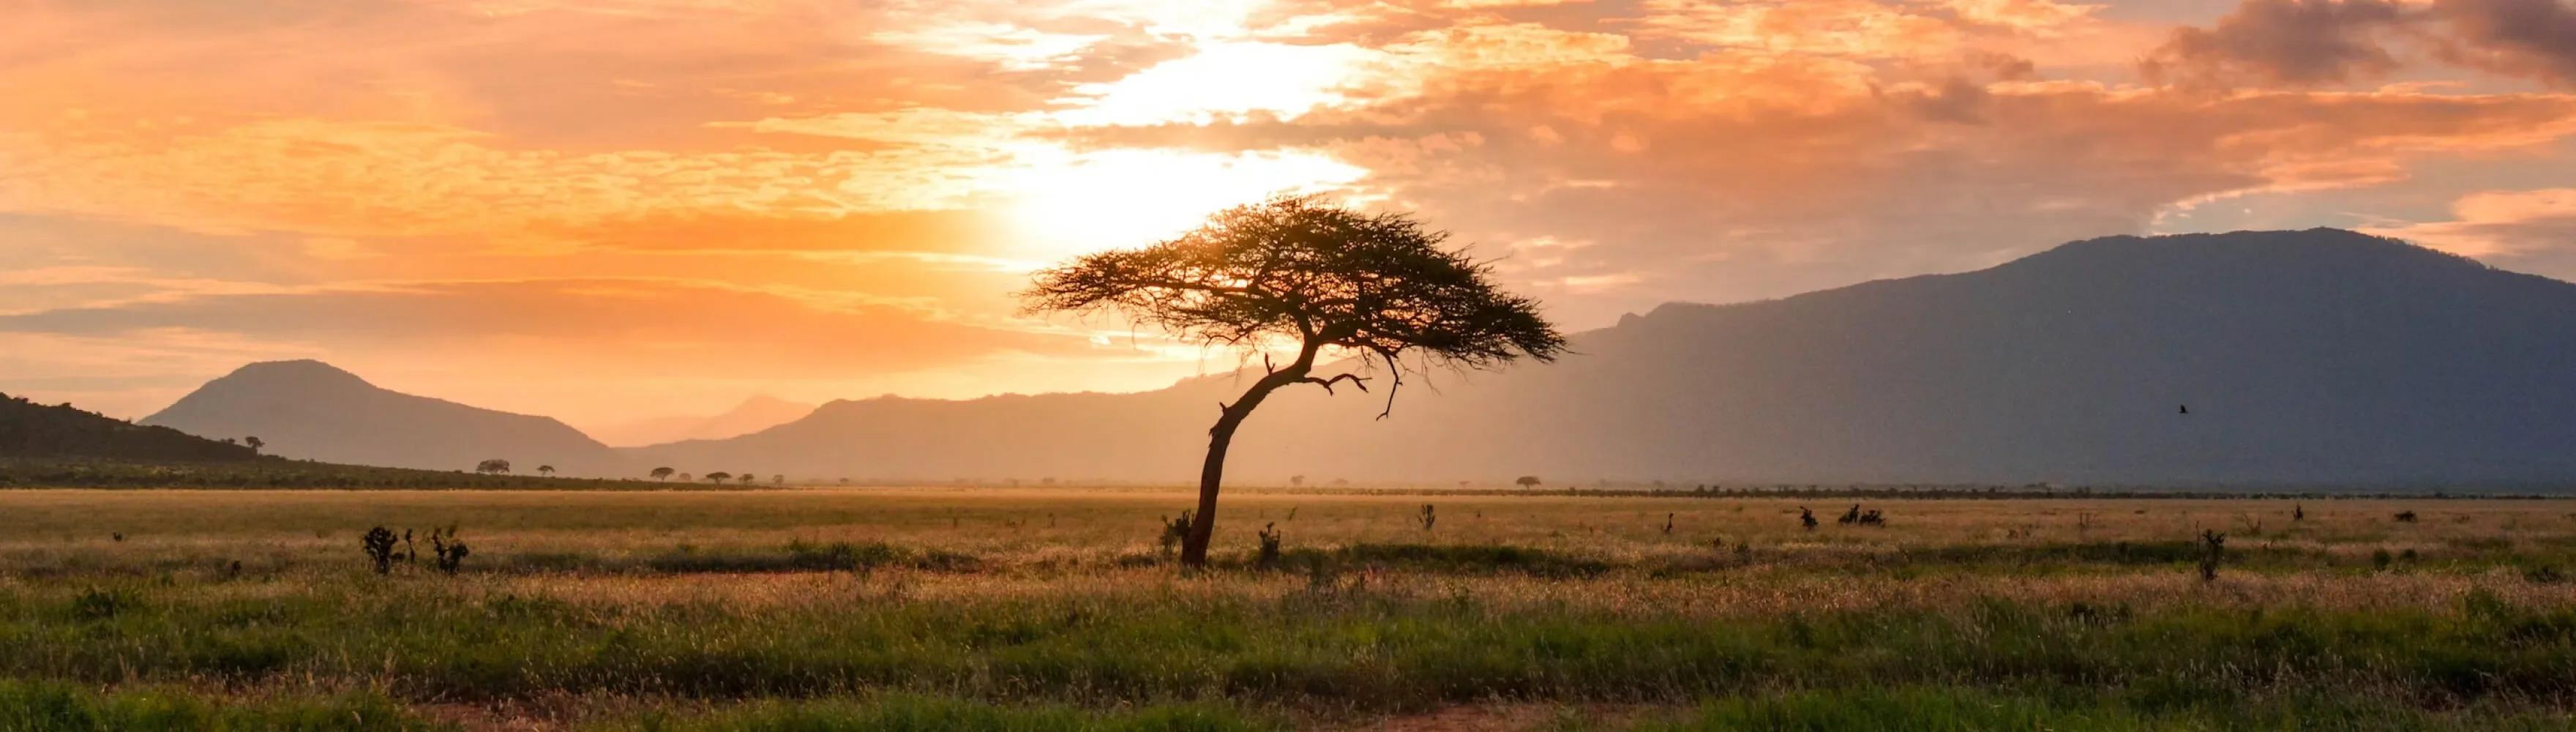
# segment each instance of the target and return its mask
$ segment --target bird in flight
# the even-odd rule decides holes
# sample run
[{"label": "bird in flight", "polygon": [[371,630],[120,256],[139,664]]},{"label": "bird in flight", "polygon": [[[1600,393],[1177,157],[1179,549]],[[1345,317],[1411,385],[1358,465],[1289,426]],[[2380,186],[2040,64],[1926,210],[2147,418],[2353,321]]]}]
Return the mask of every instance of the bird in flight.
[{"label": "bird in flight", "polygon": [[2179,413],[2186,415],[2190,413],[2187,405],[2179,405]]}]

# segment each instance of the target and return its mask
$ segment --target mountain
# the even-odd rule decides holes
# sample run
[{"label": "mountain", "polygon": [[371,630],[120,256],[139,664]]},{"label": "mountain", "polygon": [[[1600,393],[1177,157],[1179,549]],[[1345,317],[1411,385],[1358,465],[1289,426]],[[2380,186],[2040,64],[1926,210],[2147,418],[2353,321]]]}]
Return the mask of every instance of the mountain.
[{"label": "mountain", "polygon": [[64,405],[52,406],[37,404],[23,398],[0,394],[0,458],[88,458],[164,462],[255,461],[258,455],[252,448],[205,439],[164,427],[142,426]]},{"label": "mountain", "polygon": [[[1275,482],[1293,474],[1385,481],[1503,480],[1530,472],[1558,481],[1674,479],[1678,481],[2448,486],[2576,484],[2576,285],[2493,269],[2467,259],[2344,230],[2088,239],[1978,272],[1879,281],[1771,301],[1726,305],[1672,304],[1572,338],[1576,356],[1495,374],[1443,375],[1405,385],[1390,419],[1372,420],[1385,393],[1285,391],[1253,416],[1235,442],[1228,474],[1246,482]],[[906,479],[1049,477],[1183,482],[1195,475],[1207,427],[1241,382],[1219,375],[1148,393],[1012,395],[956,402],[889,398],[828,403],[803,419],[733,439],[688,441],[630,451],[639,461],[696,471],[750,469],[801,476]]]},{"label": "mountain", "polygon": [[143,424],[164,426],[199,435],[255,435],[263,438],[270,454],[335,463],[442,470],[471,469],[484,459],[507,459],[522,473],[546,463],[572,475],[622,475],[628,473],[621,455],[554,419],[501,412],[381,389],[350,373],[316,360],[253,363],[208,383],[166,409],[142,420]]},{"label": "mountain", "polygon": [[816,405],[790,402],[766,395],[752,397],[724,412],[713,416],[670,416],[596,427],[584,431],[605,444],[616,446],[636,446],[695,439],[721,439],[743,435],[798,419],[811,413]]}]

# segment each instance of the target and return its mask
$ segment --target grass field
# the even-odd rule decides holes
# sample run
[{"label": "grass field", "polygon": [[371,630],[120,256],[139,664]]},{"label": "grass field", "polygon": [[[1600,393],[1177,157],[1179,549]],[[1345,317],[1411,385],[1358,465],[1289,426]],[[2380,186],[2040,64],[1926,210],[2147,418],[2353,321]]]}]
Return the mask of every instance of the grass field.
[{"label": "grass field", "polygon": [[[2576,715],[2576,503],[2550,500],[1868,500],[1886,527],[1837,524],[1850,500],[1251,493],[1228,497],[1218,530],[1217,570],[1184,575],[1156,542],[1163,519],[1191,503],[1178,491],[818,489],[720,492],[0,491],[0,729],[238,728],[903,729],[1849,729],[2569,728]],[[452,578],[432,569],[427,543],[380,578],[359,546],[366,529],[453,526],[473,550]],[[2200,578],[2204,530],[2226,534],[2216,580]],[[1266,524],[1284,537],[1267,567],[1255,548]],[[1801,529],[1799,504],[1815,508],[1821,527]]]}]

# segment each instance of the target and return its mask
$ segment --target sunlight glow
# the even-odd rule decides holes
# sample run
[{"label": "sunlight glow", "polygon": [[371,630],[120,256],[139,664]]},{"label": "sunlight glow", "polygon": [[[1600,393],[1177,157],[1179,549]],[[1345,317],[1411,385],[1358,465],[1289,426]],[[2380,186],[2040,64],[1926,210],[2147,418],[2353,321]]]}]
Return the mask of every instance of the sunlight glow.
[{"label": "sunlight glow", "polygon": [[1049,258],[1113,247],[1140,246],[1176,235],[1202,222],[1207,215],[1229,206],[1256,201],[1273,193],[1325,191],[1361,180],[1367,170],[1318,153],[1295,151],[1247,153],[1228,155],[1156,149],[1128,149],[1069,155],[1013,173],[1001,185],[1012,199],[1008,209],[1018,255]]},{"label": "sunlight glow", "polygon": [[1360,79],[1374,53],[1347,44],[1299,45],[1253,42],[1222,42],[1201,45],[1195,55],[1162,63],[1113,82],[1084,84],[1073,87],[1073,95],[1055,101],[1073,107],[1052,115],[1058,122],[1078,126],[1181,122],[1202,124],[1219,119],[1235,119],[1254,113],[1267,113],[1290,120],[1316,108],[1347,102],[1342,90]]}]

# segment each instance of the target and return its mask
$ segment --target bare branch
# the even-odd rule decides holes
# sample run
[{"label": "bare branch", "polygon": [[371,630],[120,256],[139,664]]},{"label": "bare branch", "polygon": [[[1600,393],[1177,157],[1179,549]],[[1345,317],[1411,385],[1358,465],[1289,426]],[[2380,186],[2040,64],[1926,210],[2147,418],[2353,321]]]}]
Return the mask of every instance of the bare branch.
[{"label": "bare branch", "polygon": [[1367,392],[1366,379],[1351,373],[1341,373],[1330,378],[1308,377],[1299,379],[1297,383],[1309,383],[1319,385],[1330,395],[1334,395],[1334,384],[1346,380],[1363,392]]}]

